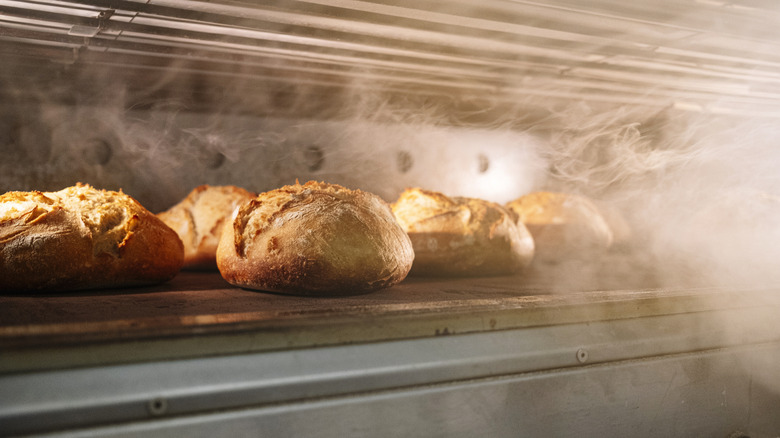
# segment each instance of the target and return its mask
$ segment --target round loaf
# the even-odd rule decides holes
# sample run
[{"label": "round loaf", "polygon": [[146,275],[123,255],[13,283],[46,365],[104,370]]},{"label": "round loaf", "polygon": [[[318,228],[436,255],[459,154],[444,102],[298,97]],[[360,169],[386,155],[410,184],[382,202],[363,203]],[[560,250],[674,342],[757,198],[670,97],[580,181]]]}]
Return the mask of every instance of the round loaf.
[{"label": "round loaf", "polygon": [[158,217],[178,234],[184,245],[184,268],[196,270],[216,270],[216,252],[223,226],[238,206],[254,198],[257,195],[237,186],[217,186],[201,185],[193,190],[181,201],[164,212],[158,213]]},{"label": "round loaf", "polygon": [[536,245],[536,259],[542,262],[557,262],[573,258],[581,258],[609,248],[613,241],[613,234],[607,222],[595,204],[585,197],[569,194],[550,192],[536,192],[521,197],[508,203],[507,207],[518,216],[518,221],[524,224],[532,234]]},{"label": "round loaf", "polygon": [[176,275],[183,263],[183,245],[176,233],[131,197],[121,192],[98,190],[82,183],[56,192],[10,192],[0,195],[0,291],[55,291],[147,285],[167,281]]},{"label": "round loaf", "polygon": [[415,257],[412,273],[416,275],[457,276],[480,276],[510,274],[520,271],[530,263],[534,255],[534,241],[525,226],[516,224],[510,213],[500,205],[480,199],[457,197],[450,198],[440,193],[416,188],[404,190],[392,208],[395,216],[412,241]]},{"label": "round loaf", "polygon": [[414,257],[411,241],[395,220],[388,205],[378,196],[358,190],[350,190],[338,185],[310,181],[304,185],[296,184],[263,193],[237,209],[231,221],[226,224],[217,251],[217,262],[220,273],[231,284],[242,287],[274,292],[305,295],[347,295],[364,293],[394,285],[404,279],[410,270]]}]

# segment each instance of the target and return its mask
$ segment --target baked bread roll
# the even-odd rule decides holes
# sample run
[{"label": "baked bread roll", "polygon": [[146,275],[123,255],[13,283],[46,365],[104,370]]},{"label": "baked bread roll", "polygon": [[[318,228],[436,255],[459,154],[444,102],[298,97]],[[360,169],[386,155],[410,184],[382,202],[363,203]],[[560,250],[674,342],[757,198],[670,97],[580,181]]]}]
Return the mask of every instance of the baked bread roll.
[{"label": "baked bread roll", "polygon": [[389,207],[381,198],[370,193],[348,189],[338,185],[310,181],[304,185],[296,184],[263,193],[237,209],[231,221],[226,224],[217,251],[217,265],[224,279],[236,286],[274,292],[307,295],[346,295],[363,293],[395,285],[406,277],[411,267],[414,255],[409,238],[395,220]]},{"label": "baked bread roll", "polygon": [[393,206],[393,211],[398,221],[410,237],[415,251],[415,259],[412,271],[414,275],[465,276],[498,275],[516,273],[531,263],[534,253],[534,243],[530,234],[523,224],[517,224],[509,212],[500,205],[479,199],[460,197],[451,198],[437,192],[413,188],[404,191]]},{"label": "baked bread roll", "polygon": [[184,245],[184,268],[191,269],[216,270],[216,252],[224,222],[229,219],[235,208],[257,195],[237,186],[217,186],[201,185],[193,190],[180,202],[157,216],[178,234]]},{"label": "baked bread roll", "polygon": [[0,195],[0,291],[54,291],[146,285],[167,281],[176,275],[183,263],[183,245],[176,233],[131,197],[121,192],[98,190],[88,185],[80,184],[55,192],[10,192]]},{"label": "baked bread roll", "polygon": [[507,207],[517,214],[518,220],[526,226],[533,236],[536,246],[536,259],[542,262],[557,262],[573,258],[580,258],[609,248],[613,241],[613,234],[605,219],[594,203],[585,197],[569,194],[549,192],[534,192],[507,203]]}]

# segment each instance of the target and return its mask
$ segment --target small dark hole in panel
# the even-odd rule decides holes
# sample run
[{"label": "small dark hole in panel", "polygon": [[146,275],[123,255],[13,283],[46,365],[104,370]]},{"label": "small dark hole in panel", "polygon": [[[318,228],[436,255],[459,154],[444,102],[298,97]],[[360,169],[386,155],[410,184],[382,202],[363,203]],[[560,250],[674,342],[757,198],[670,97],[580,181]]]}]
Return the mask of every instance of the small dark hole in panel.
[{"label": "small dark hole in panel", "polygon": [[206,166],[210,169],[216,169],[220,167],[224,164],[225,160],[225,155],[220,152],[216,152],[211,154],[207,161]]},{"label": "small dark hole in panel", "polygon": [[167,399],[160,397],[148,401],[147,408],[150,414],[157,416],[165,414],[168,407]]},{"label": "small dark hole in panel", "polygon": [[402,173],[407,173],[413,166],[413,159],[411,155],[408,151],[399,151],[396,157],[398,170]]},{"label": "small dark hole in panel", "polygon": [[320,147],[316,146],[309,146],[304,152],[304,160],[306,165],[310,171],[315,171],[319,170],[323,167],[324,161],[324,154]]},{"label": "small dark hole in panel", "polygon": [[480,173],[484,173],[488,171],[490,164],[489,159],[483,154],[479,154],[478,157],[478,172]]},{"label": "small dark hole in panel", "polygon": [[10,119],[6,120],[0,120],[0,146],[10,146],[19,143],[21,136],[21,124],[17,120]]},{"label": "small dark hole in panel", "polygon": [[8,118],[9,119],[0,119],[0,153],[4,159],[1,159],[7,163],[25,160],[26,156],[25,152],[21,144],[22,130],[22,126],[17,120]]},{"label": "small dark hole in panel", "polygon": [[111,160],[113,153],[111,145],[106,140],[94,138],[88,140],[85,146],[85,158],[89,163],[99,165],[105,165]]}]

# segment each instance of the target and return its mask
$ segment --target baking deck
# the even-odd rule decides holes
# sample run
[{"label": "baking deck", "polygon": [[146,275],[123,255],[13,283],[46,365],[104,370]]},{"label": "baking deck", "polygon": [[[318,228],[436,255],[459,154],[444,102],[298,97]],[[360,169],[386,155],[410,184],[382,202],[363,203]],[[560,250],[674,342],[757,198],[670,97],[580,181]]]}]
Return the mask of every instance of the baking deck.
[{"label": "baking deck", "polygon": [[760,308],[777,305],[777,294],[762,290],[624,288],[598,289],[596,284],[574,291],[551,286],[550,280],[521,276],[448,279],[410,277],[397,286],[365,295],[321,298],[294,296],[247,290],[231,286],[215,272],[183,272],[166,284],[149,287],[38,295],[0,295],[0,348],[6,353],[0,356],[0,371],[5,372],[252,352],[417,338],[433,336],[588,322],[747,307]]}]

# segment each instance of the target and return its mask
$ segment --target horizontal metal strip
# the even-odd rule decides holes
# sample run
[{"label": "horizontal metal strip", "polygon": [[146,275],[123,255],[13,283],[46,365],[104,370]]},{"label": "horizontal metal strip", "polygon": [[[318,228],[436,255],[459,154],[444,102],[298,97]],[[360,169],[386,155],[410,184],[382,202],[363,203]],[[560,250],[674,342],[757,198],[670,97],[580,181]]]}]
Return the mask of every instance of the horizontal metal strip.
[{"label": "horizontal metal strip", "polygon": [[755,40],[764,39],[770,41],[777,41],[776,24],[780,16],[776,3],[771,1],[760,4],[754,0],[749,6],[743,2],[715,1],[711,2],[697,1],[659,0],[651,2],[630,2],[610,0],[551,0],[542,2],[527,0],[518,0],[518,3],[540,5],[563,10],[646,23],[662,24],[669,27],[692,30],[698,32],[708,32],[736,38],[743,38],[748,35]]},{"label": "horizontal metal strip", "polygon": [[[103,71],[111,76],[113,85],[123,84],[132,89],[145,89],[149,83],[149,74],[153,72],[162,77],[183,79],[190,75],[207,75],[203,80],[210,79],[212,85],[225,89],[220,79],[244,77],[243,87],[254,83],[261,87],[257,92],[267,92],[270,83],[287,83],[294,87],[310,84],[358,89],[364,86],[374,91],[414,92],[423,95],[446,95],[456,90],[462,98],[470,94],[507,102],[529,96],[545,96],[567,99],[584,99],[595,101],[641,104],[669,105],[678,100],[692,101],[703,108],[710,101],[723,100],[724,96],[716,85],[710,88],[710,93],[693,90],[665,89],[659,85],[651,90],[626,83],[601,81],[597,79],[579,79],[573,76],[565,79],[552,77],[558,82],[552,84],[542,76],[530,78],[526,82],[518,84],[498,82],[490,84],[483,81],[451,80],[443,78],[390,74],[383,74],[379,71],[343,73],[327,69],[288,65],[274,69],[262,67],[237,69],[227,68],[223,63],[200,62],[189,60],[177,63],[165,58],[155,59],[148,56],[136,57],[129,53],[125,54],[123,61],[118,63],[113,57],[107,63],[99,52],[81,52],[77,57],[71,52],[60,52],[59,61],[67,65],[78,59],[83,67],[93,66],[102,70],[94,70],[88,77],[96,77]],[[745,105],[774,105],[774,102],[749,96],[741,96]],[[137,76],[137,85],[132,82],[133,76]],[[171,82],[170,86],[177,89],[176,82]]]},{"label": "horizontal metal strip", "polygon": [[[110,74],[113,85],[143,91],[148,87],[150,74],[179,80],[169,82],[168,86],[175,89],[190,83],[182,80],[188,77],[202,77],[198,81],[222,89],[229,88],[230,78],[243,78],[242,86],[247,87],[256,84],[255,89],[245,88],[248,93],[268,93],[270,83],[285,83],[294,88],[311,85],[358,89],[365,87],[373,92],[449,96],[455,91],[461,99],[470,96],[488,98],[495,102],[512,102],[532,96],[617,103],[668,106],[681,102],[687,102],[684,107],[709,111],[716,102],[719,108],[731,107],[728,112],[748,111],[759,116],[769,116],[777,113],[776,90],[772,93],[761,93],[762,97],[739,93],[729,97],[725,93],[726,87],[711,86],[705,90],[706,83],[699,83],[697,89],[665,89],[660,82],[651,89],[641,82],[610,81],[573,75],[562,76],[544,73],[529,75],[517,83],[509,81],[469,81],[464,78],[454,79],[431,76],[427,79],[411,75],[383,74],[379,71],[346,73],[328,68],[291,64],[270,68],[262,65],[237,69],[219,62],[199,61],[184,58],[177,61],[164,57],[150,57],[148,53],[136,54],[129,52],[123,54],[120,63],[113,53],[108,55],[92,51],[76,51],[64,43],[54,43],[54,47],[67,48],[67,51],[52,51],[47,48],[23,45],[6,51],[21,56],[45,56],[62,64],[72,64],[78,61],[82,68],[97,68],[86,76],[97,77]],[[201,94],[204,90],[190,90],[190,93]]]},{"label": "horizontal metal strip", "polygon": [[[779,326],[771,324],[777,309],[755,308],[662,316],[595,323],[553,326],[466,335],[444,336],[415,340],[164,362],[0,376],[0,423],[6,433],[28,433],[60,428],[85,426],[153,418],[156,414],[179,415],[389,389],[558,369],[773,342],[780,340]],[[154,413],[154,401],[165,404],[164,413]]]},{"label": "horizontal metal strip", "polygon": [[[414,71],[431,73],[443,77],[470,77],[497,80],[508,78],[513,74],[529,75],[556,64],[561,60],[530,57],[522,63],[507,63],[482,66],[459,65],[446,62],[434,64],[422,63],[414,59],[402,59],[379,56],[369,59],[362,58],[361,54],[339,53],[330,56],[326,53],[311,55],[302,48],[280,48],[256,49],[254,53],[238,50],[242,46],[227,52],[223,49],[215,51],[201,51],[199,45],[188,45],[189,38],[181,38],[182,48],[171,47],[171,40],[138,40],[128,37],[129,41],[94,38],[90,47],[115,48],[119,51],[134,51],[140,53],[166,53],[175,58],[193,59],[200,57],[218,59],[227,64],[252,64],[251,55],[259,56],[258,61],[274,56],[274,50],[279,58],[294,63],[299,60],[309,62],[322,62],[336,67],[346,65],[394,70],[402,74]],[[602,62],[588,62],[578,63],[562,70],[568,75],[579,75],[575,72],[587,72],[586,76],[596,75],[618,81],[633,77],[630,82],[653,84],[663,84],[667,87],[686,89],[704,88],[727,94],[744,94],[748,87],[762,82],[777,83],[778,77],[765,75],[758,78],[747,75],[741,76],[733,71],[721,72],[716,69],[696,69],[691,67],[670,65],[660,62],[636,65],[637,61],[615,59]],[[81,37],[52,37],[48,35],[40,35],[41,42],[49,39],[61,42],[69,42],[75,45],[81,41]],[[706,76],[725,79],[742,79],[745,84],[715,80],[708,86]],[[665,75],[664,69],[675,71],[675,75]],[[27,38],[34,39],[36,34],[29,33]],[[655,70],[659,70],[656,76],[652,76]],[[13,31],[9,31],[9,36],[13,35]],[[286,55],[278,56],[285,51]]]},{"label": "horizontal metal strip", "polygon": [[[273,32],[282,32],[286,35],[311,36],[322,41],[370,38],[375,39],[371,44],[378,47],[388,47],[399,44],[431,44],[447,47],[459,46],[496,53],[498,47],[505,46],[503,52],[513,53],[516,47],[534,47],[567,52],[571,54],[586,51],[606,53],[610,56],[649,53],[652,58],[652,47],[662,47],[663,41],[641,38],[642,45],[629,44],[631,35],[614,34],[612,39],[588,39],[587,35],[572,32],[565,37],[551,32],[522,33],[530,28],[515,29],[515,33],[483,30],[470,34],[452,26],[443,28],[438,31],[428,23],[417,34],[411,33],[416,27],[405,27],[404,23],[385,26],[386,31],[380,31],[382,27],[368,22],[369,27],[350,30],[349,25],[339,26],[319,26],[315,16],[292,20],[273,20],[273,10],[265,14],[252,10],[248,12],[255,12],[258,16],[251,20],[240,18],[243,22],[235,23],[235,17],[216,14],[205,16],[195,14],[191,9],[181,10],[165,6],[150,5],[128,2],[97,1],[86,3],[115,7],[124,6],[128,9],[153,14],[137,17],[138,22],[153,20],[161,27],[183,30],[189,26],[194,33],[198,29],[212,38],[216,35],[224,37],[244,33],[247,38],[255,38],[246,32],[262,29]],[[768,56],[776,58],[771,51],[762,53],[762,57],[752,56],[749,49],[755,45],[740,44],[741,49],[730,52],[730,62],[743,62],[750,64]],[[693,58],[707,55],[707,52],[686,54]],[[726,60],[721,49],[713,53]],[[274,38],[273,35],[259,36],[254,39]],[[683,37],[666,40],[672,44]],[[672,45],[668,50],[681,52]],[[150,34],[160,33],[150,30]],[[485,40],[481,45],[477,40]],[[357,21],[351,21],[353,27]],[[154,15],[161,12],[166,14]]]}]

